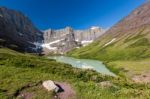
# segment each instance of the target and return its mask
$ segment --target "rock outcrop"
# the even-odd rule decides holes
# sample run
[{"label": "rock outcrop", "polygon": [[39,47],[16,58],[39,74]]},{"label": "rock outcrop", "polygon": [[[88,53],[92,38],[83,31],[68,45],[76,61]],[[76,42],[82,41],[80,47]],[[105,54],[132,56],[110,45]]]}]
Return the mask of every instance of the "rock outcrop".
[{"label": "rock outcrop", "polygon": [[100,36],[107,31],[105,30],[107,29],[101,29],[103,28],[92,26],[94,27],[89,28],[91,29],[83,30],[75,30],[75,34],[74,32],[75,36],[77,42],[81,42],[81,45],[84,46],[89,45],[87,44],[91,43]]},{"label": "rock outcrop", "polygon": [[50,29],[43,32],[42,32],[36,28],[28,18],[21,13],[4,7],[0,7],[0,47],[3,46],[18,50],[28,52],[38,52],[38,53],[43,51],[46,53],[53,52],[61,54],[63,54],[69,51],[74,48],[76,48],[87,45],[97,38],[105,32],[105,30],[98,27],[93,27],[89,29],[85,30],[74,30],[70,27],[67,27],[63,29],[55,30]]},{"label": "rock outcrop", "polygon": [[98,27],[93,27],[89,29],[85,30],[74,30],[70,27],[66,27],[65,29],[55,30],[50,29],[45,31],[44,32],[44,44],[45,44],[47,45],[42,46],[47,48],[47,50],[52,51],[52,50],[57,53],[62,53],[62,54],[69,51],[70,50],[77,47],[77,48],[79,47],[88,45],[90,43],[104,33],[107,30],[102,29]]},{"label": "rock outcrop", "polygon": [[9,47],[14,47],[22,51],[33,52],[38,51],[40,51],[36,49],[40,49],[39,47],[35,45],[35,42],[42,42],[43,38],[42,32],[35,28],[31,21],[25,16],[21,13],[13,10],[8,9],[4,7],[0,7],[0,37],[1,41],[5,41],[2,43],[6,43],[3,45]]}]

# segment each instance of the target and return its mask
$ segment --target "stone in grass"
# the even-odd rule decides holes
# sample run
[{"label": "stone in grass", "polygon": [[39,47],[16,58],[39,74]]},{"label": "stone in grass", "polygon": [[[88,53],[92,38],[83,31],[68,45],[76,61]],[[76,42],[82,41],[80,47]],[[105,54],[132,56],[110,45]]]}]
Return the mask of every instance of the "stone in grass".
[{"label": "stone in grass", "polygon": [[53,91],[57,93],[59,90],[59,88],[53,81],[49,80],[48,81],[44,81],[42,85],[43,85],[43,87],[49,91]]},{"label": "stone in grass", "polygon": [[99,85],[103,88],[109,88],[115,86],[109,81],[103,81],[102,83],[101,81]]}]

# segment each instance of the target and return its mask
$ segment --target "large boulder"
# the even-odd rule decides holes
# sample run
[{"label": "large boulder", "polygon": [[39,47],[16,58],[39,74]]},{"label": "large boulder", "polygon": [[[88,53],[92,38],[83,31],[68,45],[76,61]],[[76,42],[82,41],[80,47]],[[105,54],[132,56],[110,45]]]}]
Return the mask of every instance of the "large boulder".
[{"label": "large boulder", "polygon": [[53,81],[49,80],[48,81],[44,81],[42,85],[44,85],[42,86],[48,90],[48,91],[52,91],[57,92],[59,91],[59,88]]}]

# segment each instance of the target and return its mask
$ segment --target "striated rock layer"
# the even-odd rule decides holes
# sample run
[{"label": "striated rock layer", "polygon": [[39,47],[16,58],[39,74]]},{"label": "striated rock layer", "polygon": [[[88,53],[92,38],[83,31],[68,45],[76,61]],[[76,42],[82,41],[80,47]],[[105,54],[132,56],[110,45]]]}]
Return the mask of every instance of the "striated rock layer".
[{"label": "striated rock layer", "polygon": [[57,53],[64,53],[69,51],[74,48],[79,48],[77,47],[85,46],[92,42],[106,31],[107,30],[102,29],[98,27],[93,27],[89,29],[85,30],[74,30],[70,27],[66,27],[65,29],[56,30],[48,29],[50,30],[45,30],[44,33],[44,42],[46,44],[42,47],[46,47],[48,49],[46,50],[52,51],[52,50],[56,52]]}]

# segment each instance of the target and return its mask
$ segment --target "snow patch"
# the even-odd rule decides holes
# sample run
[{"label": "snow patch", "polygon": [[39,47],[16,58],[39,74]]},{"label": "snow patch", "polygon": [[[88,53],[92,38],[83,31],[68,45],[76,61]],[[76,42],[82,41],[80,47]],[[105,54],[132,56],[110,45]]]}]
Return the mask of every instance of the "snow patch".
[{"label": "snow patch", "polygon": [[89,44],[93,42],[93,40],[88,40],[90,41],[86,40],[82,40],[84,41],[81,41],[81,43],[83,46],[87,46]]},{"label": "snow patch", "polygon": [[104,45],[103,47],[107,46],[116,40],[116,38],[113,38],[113,39]]},{"label": "snow patch", "polygon": [[50,50],[57,50],[57,47],[52,47],[48,44],[42,44],[41,46],[46,48]]},{"label": "snow patch", "polygon": [[74,41],[79,42],[79,40],[77,39]]},{"label": "snow patch", "polygon": [[100,28],[96,26],[92,26],[91,29],[93,30],[98,29]]},{"label": "snow patch", "polygon": [[31,48],[34,49],[38,49],[40,47],[44,48],[44,47],[50,50],[57,50],[57,47],[51,47],[51,44],[54,44],[59,42],[65,39],[60,39],[62,40],[56,40],[49,43],[45,43],[33,42],[35,43],[29,42],[29,43],[33,44],[37,47],[35,48]]},{"label": "snow patch", "polygon": [[62,40],[56,40],[49,43],[47,43],[41,44],[41,46],[46,48],[50,50],[57,50],[57,47],[51,47],[51,44],[54,44],[59,42],[65,39],[60,39]]},{"label": "snow patch", "polygon": [[1,15],[0,13],[0,17],[3,17],[2,13]]},{"label": "snow patch", "polygon": [[60,42],[61,41],[65,39],[59,39],[61,40],[56,40],[46,44],[52,45],[50,44],[52,44]]}]

